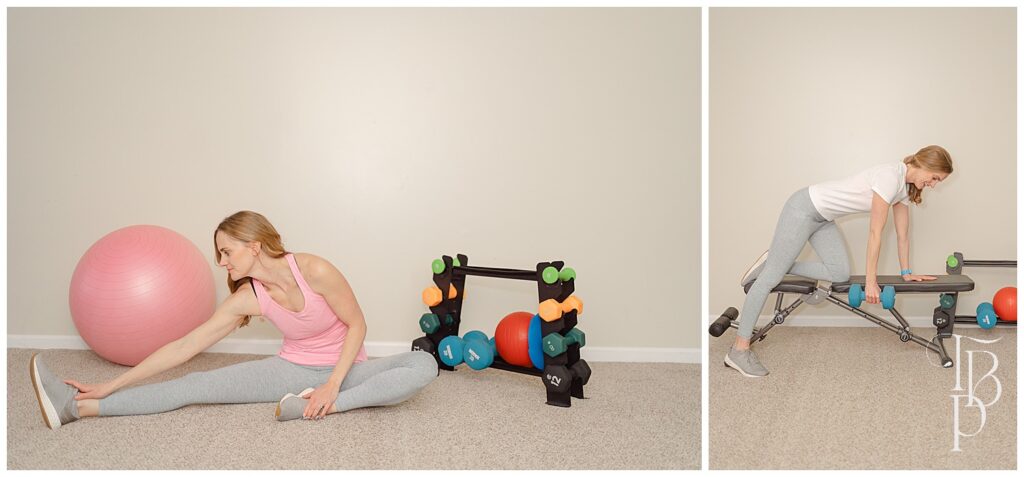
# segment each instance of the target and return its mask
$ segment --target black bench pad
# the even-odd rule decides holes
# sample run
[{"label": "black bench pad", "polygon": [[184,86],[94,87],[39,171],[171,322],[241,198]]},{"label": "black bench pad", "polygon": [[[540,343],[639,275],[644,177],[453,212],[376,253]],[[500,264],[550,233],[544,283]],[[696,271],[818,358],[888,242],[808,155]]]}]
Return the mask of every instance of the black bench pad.
[{"label": "black bench pad", "polygon": [[[784,293],[807,294],[813,293],[817,285],[816,281],[808,278],[792,275],[785,275],[783,279],[772,291],[772,293]],[[753,281],[744,286],[744,293],[748,292],[753,283]]]},{"label": "black bench pad", "polygon": [[[963,292],[974,290],[974,281],[967,276],[963,275],[936,275],[937,279],[932,281],[910,282],[904,281],[901,276],[878,276],[878,284],[880,288],[891,284],[897,293],[930,293]],[[865,282],[864,276],[851,276],[849,282],[832,284],[831,291],[838,293],[848,293],[851,283],[858,283],[863,286]]]}]

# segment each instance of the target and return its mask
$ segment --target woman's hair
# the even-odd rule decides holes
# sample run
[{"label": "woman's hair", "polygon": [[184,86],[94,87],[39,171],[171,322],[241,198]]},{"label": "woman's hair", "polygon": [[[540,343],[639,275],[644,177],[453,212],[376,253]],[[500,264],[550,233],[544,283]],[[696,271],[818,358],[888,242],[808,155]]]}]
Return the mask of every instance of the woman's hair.
[{"label": "woman's hair", "polygon": [[[903,162],[909,166],[913,166],[924,169],[931,172],[939,172],[950,174],[953,172],[952,160],[948,152],[942,147],[935,145],[930,145],[921,149],[916,153],[905,158]],[[921,195],[922,191],[914,184],[908,184],[909,200],[915,204],[920,204],[922,200]]]},{"label": "woman's hair", "polygon": [[[285,249],[280,236],[271,223],[261,214],[250,211],[240,211],[224,219],[217,227],[214,234],[215,252],[217,263],[221,260],[221,253],[216,244],[216,232],[223,232],[234,239],[245,242],[260,242],[262,252],[273,258],[281,258],[287,253]],[[252,282],[248,276],[238,280],[232,280],[229,273],[227,282],[230,293],[234,293],[239,287],[245,286]],[[248,326],[251,316],[245,316],[238,327]]]}]

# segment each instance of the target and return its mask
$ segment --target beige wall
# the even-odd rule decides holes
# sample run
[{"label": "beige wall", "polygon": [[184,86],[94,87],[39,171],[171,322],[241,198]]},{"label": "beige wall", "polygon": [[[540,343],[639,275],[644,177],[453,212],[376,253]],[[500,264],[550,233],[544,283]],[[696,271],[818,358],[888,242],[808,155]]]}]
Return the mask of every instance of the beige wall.
[{"label": "beige wall", "polygon": [[[243,208],[262,212],[278,227],[289,249],[323,255],[339,267],[352,283],[369,323],[368,342],[408,342],[419,336],[420,290],[430,283],[429,262],[442,254],[466,253],[476,265],[532,269],[538,261],[562,259],[579,272],[577,289],[587,306],[580,325],[593,347],[700,348],[700,267],[683,266],[700,251],[700,9],[374,10],[340,9],[14,9],[9,10],[8,333],[12,335],[75,335],[66,296],[76,261],[95,240],[118,227],[140,223],[159,224],[184,234],[209,255],[221,299],[226,296],[225,274],[212,263],[212,230],[223,217]],[[525,282],[470,278],[464,328],[491,332],[504,313],[536,307],[536,286]],[[268,322],[257,323],[232,338],[273,338],[280,335]]]},{"label": "beige wall", "polygon": [[[941,144],[954,158],[955,173],[935,190],[925,191],[923,205],[911,208],[911,264],[915,272],[944,274],[944,257],[957,250],[974,259],[1013,259],[1016,255],[1016,50],[1015,10],[1011,9],[724,9],[710,9],[710,174],[709,207],[710,269],[709,280],[710,312],[716,316],[726,307],[742,305],[743,295],[737,281],[753,260],[769,246],[781,206],[793,191],[817,182],[848,176],[874,164],[899,160],[927,144]],[[1015,284],[1015,269],[968,269],[966,273],[977,281],[977,291],[962,296],[961,313],[971,314],[979,301],[989,301],[999,287]],[[864,214],[836,221],[846,238],[853,274],[864,274],[868,217]],[[879,273],[898,274],[900,270],[890,217],[879,261]],[[937,295],[900,298],[904,315],[931,317]],[[827,304],[802,309],[802,315],[852,315]],[[815,258],[807,246],[802,258]]]}]

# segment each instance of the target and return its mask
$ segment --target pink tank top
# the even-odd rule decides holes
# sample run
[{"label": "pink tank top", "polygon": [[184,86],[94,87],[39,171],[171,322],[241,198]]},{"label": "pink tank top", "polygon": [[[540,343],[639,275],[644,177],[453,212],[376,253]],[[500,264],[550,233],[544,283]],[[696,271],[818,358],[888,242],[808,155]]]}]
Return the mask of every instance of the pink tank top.
[{"label": "pink tank top", "polygon": [[[292,254],[286,254],[286,258],[304,299],[304,308],[297,313],[286,309],[275,301],[259,281],[252,279],[262,315],[269,319],[281,332],[284,336],[283,344],[278,354],[281,358],[296,364],[310,366],[332,366],[337,364],[349,327],[340,320],[323,297],[312,290],[302,276]],[[357,363],[367,360],[366,346],[361,346],[353,363]]]}]

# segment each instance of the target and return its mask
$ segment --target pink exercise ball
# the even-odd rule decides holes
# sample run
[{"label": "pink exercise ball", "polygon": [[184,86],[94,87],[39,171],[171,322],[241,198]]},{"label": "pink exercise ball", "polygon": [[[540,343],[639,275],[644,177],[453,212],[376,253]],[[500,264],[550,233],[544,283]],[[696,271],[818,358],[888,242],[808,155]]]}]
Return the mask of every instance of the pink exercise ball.
[{"label": "pink exercise ball", "polygon": [[198,248],[185,237],[169,229],[150,225],[136,225],[119,229],[104,236],[89,248],[76,265],[70,285],[69,302],[73,321],[81,337],[100,356],[115,363],[133,367],[164,345],[184,336],[211,317],[216,305],[216,294],[211,268]]}]

